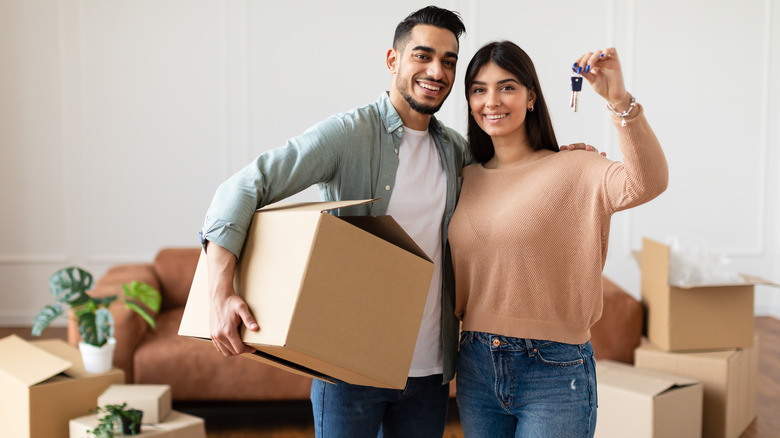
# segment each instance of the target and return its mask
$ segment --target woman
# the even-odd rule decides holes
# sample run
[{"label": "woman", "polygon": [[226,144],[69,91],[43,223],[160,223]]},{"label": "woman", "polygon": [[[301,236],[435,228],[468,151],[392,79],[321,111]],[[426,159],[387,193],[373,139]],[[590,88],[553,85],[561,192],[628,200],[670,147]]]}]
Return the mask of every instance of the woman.
[{"label": "woman", "polygon": [[468,138],[476,163],[464,169],[462,191],[449,230],[457,292],[456,314],[462,321],[460,356],[456,377],[457,396],[464,433],[468,437],[593,437],[595,429],[597,399],[593,351],[589,342],[591,326],[600,318],[602,307],[601,275],[606,257],[611,214],[647,202],[666,190],[668,173],[665,157],[639,106],[625,88],[618,56],[614,48],[582,55],[573,66],[608,103],[625,162],[612,162],[602,155],[575,151],[560,155],[550,118],[532,61],[520,47],[507,41],[491,43],[477,51],[466,71],[466,95],[470,106]]}]

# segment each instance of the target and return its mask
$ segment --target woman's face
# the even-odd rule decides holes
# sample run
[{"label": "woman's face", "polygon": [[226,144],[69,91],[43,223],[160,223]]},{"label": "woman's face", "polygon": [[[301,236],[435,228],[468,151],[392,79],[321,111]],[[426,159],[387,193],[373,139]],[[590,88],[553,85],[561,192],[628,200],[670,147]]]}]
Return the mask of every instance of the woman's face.
[{"label": "woman's face", "polygon": [[535,99],[534,93],[523,85],[516,76],[492,62],[482,67],[476,75],[469,91],[469,104],[472,114],[480,128],[486,132],[491,138],[516,135],[525,136],[525,119],[528,108],[532,107]]}]

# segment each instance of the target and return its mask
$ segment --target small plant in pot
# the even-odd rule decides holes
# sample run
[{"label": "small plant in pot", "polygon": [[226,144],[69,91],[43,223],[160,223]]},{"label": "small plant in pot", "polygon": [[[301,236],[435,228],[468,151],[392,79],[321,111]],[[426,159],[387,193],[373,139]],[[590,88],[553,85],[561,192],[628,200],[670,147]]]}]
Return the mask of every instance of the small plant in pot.
[{"label": "small plant in pot", "polygon": [[[86,370],[95,373],[107,372],[112,366],[114,339],[114,320],[108,306],[119,297],[115,295],[99,298],[92,297],[86,293],[93,287],[93,277],[89,272],[77,267],[67,267],[57,271],[49,278],[49,287],[56,303],[45,306],[36,316],[33,324],[32,335],[38,336],[58,317],[64,315],[64,305],[68,305],[77,321],[82,341],[79,346]],[[125,305],[137,313],[152,327],[156,329],[156,324],[148,310],[157,312],[160,306],[161,296],[157,290],[143,282],[135,281],[122,285]]]},{"label": "small plant in pot", "polygon": [[98,424],[95,429],[89,430],[88,433],[97,438],[112,438],[117,435],[137,435],[141,433],[141,428],[143,411],[132,408],[127,408],[127,402],[120,405],[114,404],[109,404],[102,407],[97,407],[95,411],[98,415]]}]

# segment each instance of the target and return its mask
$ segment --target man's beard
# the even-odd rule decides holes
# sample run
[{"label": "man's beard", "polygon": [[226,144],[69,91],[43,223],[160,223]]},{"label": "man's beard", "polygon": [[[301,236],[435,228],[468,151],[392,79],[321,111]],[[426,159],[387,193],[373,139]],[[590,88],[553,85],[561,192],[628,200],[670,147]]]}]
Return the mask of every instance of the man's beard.
[{"label": "man's beard", "polygon": [[407,94],[402,95],[406,101],[414,111],[418,112],[425,115],[432,115],[439,111],[439,110],[443,104],[443,100],[439,105],[435,106],[429,106],[421,104],[409,95]]},{"label": "man's beard", "polygon": [[414,99],[409,91],[403,78],[399,76],[397,79],[397,87],[401,95],[414,111],[426,115],[432,115],[439,111],[439,110],[450,93],[448,92],[439,104],[435,106],[425,105]]}]

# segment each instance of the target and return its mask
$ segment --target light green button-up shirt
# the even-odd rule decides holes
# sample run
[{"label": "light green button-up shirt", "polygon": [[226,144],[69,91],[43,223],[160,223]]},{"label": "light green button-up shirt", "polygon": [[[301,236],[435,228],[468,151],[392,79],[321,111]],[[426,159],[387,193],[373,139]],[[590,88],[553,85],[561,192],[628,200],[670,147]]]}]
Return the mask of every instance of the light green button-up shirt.
[{"label": "light green button-up shirt", "polygon": [[[398,154],[404,127],[401,119],[385,91],[376,101],[365,106],[331,116],[290,140],[282,147],[266,152],[232,176],[218,188],[207,214],[201,237],[202,242],[211,241],[227,249],[239,257],[255,210],[293,195],[317,183],[323,201],[335,201],[380,198],[378,202],[350,207],[333,212],[336,216],[347,215],[385,215],[392,193],[399,162]],[[471,162],[466,140],[453,129],[445,127],[432,117],[429,128],[440,156],[442,165],[447,177],[447,191],[444,215],[442,219],[443,274],[442,289],[442,340],[444,364],[444,381],[448,382],[454,377],[458,343],[459,324],[454,314],[455,294],[449,250],[447,229],[454,210],[460,188],[460,173],[462,168]]]}]

